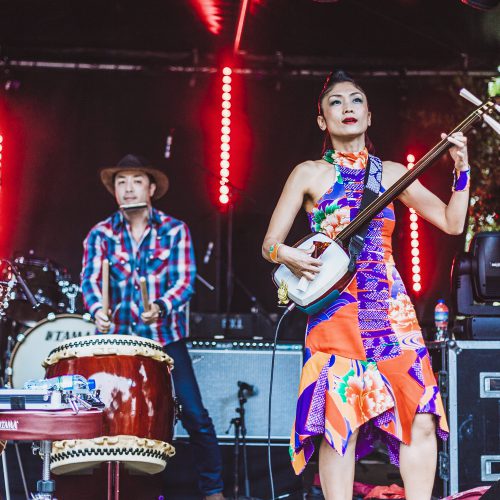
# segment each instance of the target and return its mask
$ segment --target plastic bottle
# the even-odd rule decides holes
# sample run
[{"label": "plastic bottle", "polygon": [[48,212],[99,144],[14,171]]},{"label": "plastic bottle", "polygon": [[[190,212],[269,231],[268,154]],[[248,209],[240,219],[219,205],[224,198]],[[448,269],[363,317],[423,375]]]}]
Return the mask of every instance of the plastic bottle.
[{"label": "plastic bottle", "polygon": [[24,385],[24,389],[55,390],[82,391],[87,391],[95,389],[95,381],[92,379],[87,380],[84,376],[75,374],[76,375],[67,375],[45,379],[36,379],[28,380]]},{"label": "plastic bottle", "polygon": [[449,310],[445,303],[443,299],[439,299],[435,307],[434,313],[434,317],[436,330],[436,336],[434,340],[441,341],[447,338],[448,323],[449,315]]}]

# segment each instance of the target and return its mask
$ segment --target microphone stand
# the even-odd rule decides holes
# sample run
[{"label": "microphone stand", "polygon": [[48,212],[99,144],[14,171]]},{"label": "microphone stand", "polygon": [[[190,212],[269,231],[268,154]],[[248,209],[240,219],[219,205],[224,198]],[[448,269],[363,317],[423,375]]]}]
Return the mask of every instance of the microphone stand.
[{"label": "microphone stand", "polygon": [[[229,428],[225,433],[229,433],[231,426],[234,426],[234,446],[233,455],[234,459],[233,476],[233,500],[260,500],[250,495],[250,491],[247,454],[246,441],[246,436],[247,432],[245,418],[245,408],[244,406],[247,401],[247,389],[239,385],[238,395],[239,405],[235,410],[238,416],[231,420]],[[239,496],[239,468],[240,446],[242,449],[242,455],[244,482],[244,496]]]}]

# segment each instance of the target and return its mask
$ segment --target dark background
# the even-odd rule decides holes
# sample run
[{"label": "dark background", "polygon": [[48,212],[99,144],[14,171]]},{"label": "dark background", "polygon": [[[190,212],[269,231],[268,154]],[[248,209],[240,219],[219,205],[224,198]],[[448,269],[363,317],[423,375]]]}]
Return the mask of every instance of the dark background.
[{"label": "dark background", "polygon": [[[220,302],[198,282],[192,309],[199,311],[225,310],[225,281],[227,215],[217,202],[220,129],[220,65],[228,61],[234,67],[231,148],[231,178],[234,188],[234,275],[255,295],[268,312],[276,312],[275,291],[269,276],[271,268],[260,256],[260,246],[273,209],[287,175],[298,162],[320,156],[322,137],[316,125],[316,99],[328,70],[340,67],[353,71],[366,91],[374,118],[370,135],[381,158],[404,162],[408,152],[421,156],[440,139],[439,117],[458,107],[456,77],[474,74],[486,91],[487,76],[494,74],[500,44],[498,32],[499,8],[483,13],[455,0],[345,1],[324,3],[302,0],[252,1],[238,55],[231,59],[230,54],[240,2],[214,1],[219,10],[221,29],[217,36],[206,28],[192,1],[149,1],[138,4],[128,1],[77,3],[54,1],[50,3],[0,1],[0,41],[1,47],[0,132],[4,135],[0,200],[0,257],[11,257],[15,252],[25,255],[31,250],[68,268],[76,281],[80,268],[83,239],[92,226],[115,210],[114,201],[99,182],[98,169],[115,163],[128,152],[144,155],[168,173],[172,187],[155,206],[187,222],[193,234],[200,274],[218,286]],[[422,291],[414,298],[421,322],[430,325],[436,298],[449,299],[449,273],[454,254],[464,247],[463,237],[449,237],[422,222],[421,231]],[[409,287],[410,253],[407,209],[398,205],[394,242],[396,262]],[[450,194],[452,164],[448,156],[422,177],[424,183],[446,202]],[[252,303],[236,283],[232,311],[248,312]],[[207,266],[201,262],[208,242],[216,239],[219,224],[221,247]],[[435,128],[425,127],[413,116],[424,109],[439,116]],[[307,232],[305,214],[300,214],[289,238],[290,244]],[[174,129],[171,159],[164,160],[165,141],[170,129]],[[98,66],[82,70],[81,63],[116,65],[109,69]],[[48,67],[46,62],[75,64],[73,68]],[[137,65],[134,71],[118,70],[117,64]],[[216,274],[217,256],[221,267]]]}]

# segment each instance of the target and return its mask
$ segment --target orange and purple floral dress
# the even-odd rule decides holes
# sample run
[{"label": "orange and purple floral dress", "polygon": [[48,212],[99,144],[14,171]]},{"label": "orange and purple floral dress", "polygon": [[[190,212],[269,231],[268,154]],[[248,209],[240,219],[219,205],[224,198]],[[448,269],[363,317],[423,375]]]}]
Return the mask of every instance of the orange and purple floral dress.
[{"label": "orange and purple floral dress", "polygon": [[[322,436],[341,456],[345,453],[350,435],[359,428],[356,449],[356,460],[371,452],[377,442],[386,444],[392,464],[399,465],[399,444],[410,444],[412,423],[416,413],[430,413],[437,417],[437,435],[446,440],[448,429],[444,408],[414,309],[393,260],[391,238],[395,223],[394,208],[391,204],[375,217],[370,224],[365,240],[365,245],[358,259],[356,276],[348,287],[333,304],[308,318],[305,341],[305,358],[300,383],[295,422],[291,435],[290,452],[294,469],[297,474],[303,470],[314,450],[313,437]],[[335,169],[334,185],[318,201],[309,217],[312,231],[322,231],[333,238],[357,215],[363,190],[364,171],[368,160],[367,149],[358,154],[330,152],[329,160]],[[377,167],[377,173],[381,176],[382,162],[372,155],[371,160]]]}]

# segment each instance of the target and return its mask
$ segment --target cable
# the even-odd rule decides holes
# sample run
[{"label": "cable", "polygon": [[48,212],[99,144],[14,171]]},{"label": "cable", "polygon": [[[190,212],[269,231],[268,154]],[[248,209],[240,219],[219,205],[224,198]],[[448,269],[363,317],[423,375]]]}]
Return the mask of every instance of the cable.
[{"label": "cable", "polygon": [[274,375],[275,357],[277,340],[280,326],[283,318],[295,308],[295,303],[291,303],[285,310],[278,322],[276,327],[273,345],[271,367],[269,391],[268,406],[268,429],[267,444],[268,466],[271,494],[271,500],[275,500],[274,481],[272,470],[271,453],[271,420],[272,398],[272,392]]}]

